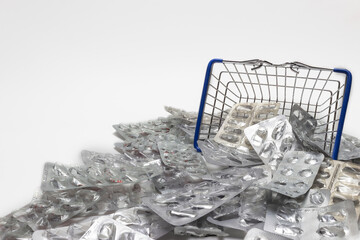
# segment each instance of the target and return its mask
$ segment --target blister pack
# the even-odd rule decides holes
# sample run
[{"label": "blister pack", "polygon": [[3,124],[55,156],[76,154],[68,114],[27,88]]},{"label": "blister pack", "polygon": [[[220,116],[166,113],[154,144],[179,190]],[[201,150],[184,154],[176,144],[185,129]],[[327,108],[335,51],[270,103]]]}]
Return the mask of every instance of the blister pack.
[{"label": "blister pack", "polygon": [[356,159],[360,158],[360,139],[357,138],[343,133],[342,136],[339,150],[338,157],[339,160],[349,160]]},{"label": "blister pack", "polygon": [[197,181],[186,172],[175,168],[168,167],[164,166],[166,167],[163,167],[163,173],[152,178],[151,179],[156,189],[161,192],[177,191],[180,188],[189,183],[193,183]]},{"label": "blister pack", "polygon": [[198,146],[199,146],[206,161],[207,162],[216,165],[230,167],[228,166],[242,167],[246,167],[259,165],[263,164],[263,163],[256,153],[256,152],[252,150],[244,151],[240,150],[240,149],[227,147],[223,145],[219,144],[212,140],[207,139],[203,141],[198,141]]},{"label": "blister pack", "polygon": [[282,237],[284,236],[279,235],[269,232],[260,229],[254,228],[248,231],[244,239],[245,240],[290,240],[290,238]]},{"label": "blister pack", "polygon": [[246,231],[252,228],[262,228],[265,220],[266,208],[267,202],[270,196],[270,192],[268,190],[259,188],[258,186],[251,186],[240,194],[237,199],[233,199],[238,201],[234,204],[232,206],[237,208],[232,209],[228,205],[227,214],[218,214],[215,212],[208,217],[208,221],[214,224],[225,227],[230,228]]},{"label": "blister pack", "polygon": [[197,152],[191,144],[186,144],[174,141],[167,142],[163,141],[162,142],[158,142],[158,146],[161,156],[162,161],[166,166],[174,168],[181,170],[186,171],[190,176],[195,177],[203,178],[204,176],[208,175],[208,171],[200,153]]},{"label": "blister pack", "polygon": [[157,239],[161,237],[169,232],[173,229],[173,226],[166,222],[156,214],[148,208],[144,206],[139,205],[138,207],[129,208],[127,209],[123,209],[119,210],[112,215],[112,218],[118,222],[134,230],[152,238],[153,239]]},{"label": "blister pack", "polygon": [[149,175],[141,168],[133,166],[129,163],[128,165],[123,164],[118,167],[114,167],[114,165],[99,165],[101,164],[86,165],[82,167],[65,167],[64,165],[53,163],[45,163],[44,168],[41,189],[44,191],[54,191],[65,190],[97,186],[104,186],[132,184],[149,179]]},{"label": "blister pack", "polygon": [[[326,129],[326,125],[318,121],[312,116],[298,105],[297,103],[292,106],[291,112],[289,117],[289,121],[293,128],[294,133],[303,146],[323,153],[328,156],[331,154],[327,151],[330,148],[329,143],[331,141],[324,141],[331,136],[326,136],[327,131]],[[325,142],[326,144],[325,149],[324,146]]]},{"label": "blister pack", "polygon": [[356,221],[356,216],[354,206],[351,201],[343,201],[330,206],[319,208],[300,208],[296,209],[286,206],[282,206],[270,205],[267,210],[264,230],[285,236],[294,239],[310,239],[314,240],[319,239],[357,239],[358,235],[358,229]]},{"label": "blister pack", "polygon": [[226,146],[238,148],[242,146],[242,147],[251,148],[251,146],[248,142],[245,136],[244,131],[245,128],[266,119],[276,116],[278,112],[280,104],[278,103],[239,103],[234,105],[231,109],[224,122],[221,126],[219,131],[214,138],[215,141]]},{"label": "blister pack", "polygon": [[96,239],[103,240],[109,240],[107,239],[116,240],[126,239],[139,240],[153,240],[149,237],[128,227],[123,225],[110,217],[105,216],[97,219],[80,239],[81,240],[92,240]]},{"label": "blister pack", "polygon": [[244,169],[236,169],[239,171],[230,171],[216,174],[214,181],[205,181],[195,184],[188,184],[176,192],[172,192],[163,194],[157,194],[151,197],[144,197],[144,204],[146,205],[166,221],[175,226],[180,226],[194,221],[207,214],[231,199],[247,188],[252,182],[258,179],[262,172],[262,169],[252,169],[248,171]]},{"label": "blister pack", "polygon": [[245,129],[245,134],[249,141],[252,146],[264,163],[271,166],[274,171],[278,165],[283,158],[284,154],[289,151],[293,151],[299,148],[294,135],[292,131],[292,128],[285,116],[281,115],[261,122]]},{"label": "blister pack", "polygon": [[193,222],[183,226],[176,226],[174,229],[174,235],[190,236],[203,237],[210,236],[225,237],[229,235],[229,234],[224,232],[222,228],[207,221],[206,216],[204,217],[199,219]]},{"label": "blister pack", "polygon": [[85,212],[87,208],[95,204],[99,199],[104,190],[98,189],[78,189],[78,190],[58,192],[44,192],[40,198],[36,198],[29,204],[18,210],[13,213],[13,217],[19,221],[26,224],[34,230],[53,228],[57,226],[80,213]]},{"label": "blister pack", "polygon": [[59,240],[72,239],[70,240],[80,239],[90,227],[91,226],[93,221],[99,217],[92,217],[69,225],[69,226],[60,227],[51,229],[42,230],[38,230],[34,232],[32,236],[32,240]]},{"label": "blister pack", "polygon": [[336,203],[340,201],[346,200],[350,200],[354,202],[356,210],[357,216],[358,218],[360,214],[360,203],[359,199],[360,193],[360,165],[352,163],[338,161],[327,159],[326,163],[321,167],[314,184],[314,187],[319,188],[329,189],[331,194],[330,199],[330,203]]},{"label": "blister pack", "polygon": [[141,138],[145,138],[151,135],[154,136],[169,133],[172,128],[180,123],[181,121],[176,119],[170,118],[157,118],[159,119],[149,121],[132,124],[117,124],[113,126],[117,133],[120,138],[125,141],[130,141]]},{"label": "blister pack", "polygon": [[144,161],[136,159],[128,159],[125,155],[121,154],[115,154],[117,155],[100,153],[83,150],[81,153],[82,160],[86,166],[92,166],[96,167],[100,169],[111,169],[115,171],[120,172],[129,178],[128,180],[133,179],[134,183],[135,178],[131,176],[137,176],[138,180],[145,180],[148,178],[145,176],[152,177],[162,173],[161,166],[161,159],[156,160],[148,159],[148,161]]},{"label": "blister pack", "polygon": [[13,213],[8,215],[2,218],[0,218],[0,239],[5,239],[3,240],[12,239],[23,239],[25,240],[27,238],[31,239],[31,238],[33,231],[27,224],[19,221],[13,217]]},{"label": "blister pack", "polygon": [[174,118],[178,118],[186,121],[196,123],[198,115],[198,113],[196,112],[190,112],[184,111],[184,110],[169,106],[166,106],[164,107],[167,112],[171,114]]},{"label": "blister pack", "polygon": [[319,170],[321,163],[324,159],[324,155],[320,153],[311,152],[295,151],[287,152],[284,156],[284,158],[279,165],[273,177],[272,181],[268,184],[263,187],[290,197],[295,198],[304,194],[310,189]]}]

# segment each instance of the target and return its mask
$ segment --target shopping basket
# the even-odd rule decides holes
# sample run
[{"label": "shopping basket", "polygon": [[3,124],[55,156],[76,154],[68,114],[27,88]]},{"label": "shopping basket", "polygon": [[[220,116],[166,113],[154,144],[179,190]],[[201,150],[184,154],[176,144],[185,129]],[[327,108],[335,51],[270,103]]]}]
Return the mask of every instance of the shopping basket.
[{"label": "shopping basket", "polygon": [[324,150],[330,153],[333,159],[337,159],[346,112],[351,86],[352,75],[348,70],[339,68],[331,69],[310,66],[299,62],[292,62],[281,64],[274,64],[264,60],[231,61],[219,59],[214,59],[209,62],[207,67],[200,105],[194,139],[194,146],[198,151],[202,151],[198,146],[197,141],[213,138],[223,122],[228,112],[234,104],[241,102],[276,102],[280,103],[280,113],[286,116],[290,115],[291,107],[296,103],[299,105],[317,120],[325,124]]}]

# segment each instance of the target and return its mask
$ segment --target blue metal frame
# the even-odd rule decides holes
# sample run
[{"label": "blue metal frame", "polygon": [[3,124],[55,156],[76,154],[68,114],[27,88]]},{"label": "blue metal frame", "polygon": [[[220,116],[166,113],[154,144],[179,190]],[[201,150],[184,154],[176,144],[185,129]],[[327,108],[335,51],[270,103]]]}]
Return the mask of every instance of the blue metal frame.
[{"label": "blue metal frame", "polygon": [[[332,158],[336,160],[338,156],[341,140],[342,133],[345,119],[347,107],[349,99],[351,87],[352,79],[352,75],[350,71],[346,69],[335,68],[333,70],[334,72],[346,74],[346,81],[345,90],[343,98],[343,102],[339,121],[336,138],[335,140],[333,153]],[[209,82],[211,75],[212,68],[214,63],[220,63],[224,61],[221,59],[212,59],[208,64],[206,72],[205,77],[202,94],[200,104],[194,139],[194,146],[197,151],[202,152],[197,143],[199,138],[200,130],[207,94]]]},{"label": "blue metal frame", "polygon": [[346,69],[340,69],[336,68],[332,71],[339,73],[340,73],[346,74],[346,83],[341,112],[338,126],[337,133],[335,141],[333,154],[332,157],[333,159],[337,160],[339,150],[340,146],[342,133],[346,114],[347,107],[349,99],[351,86],[352,80],[352,75],[350,71]]},{"label": "blue metal frame", "polygon": [[202,120],[203,112],[206,98],[207,94],[210,76],[213,64],[216,63],[220,63],[224,61],[221,59],[212,59],[208,64],[205,77],[203,89],[201,99],[198,115],[196,127],[194,139],[194,145],[195,149],[199,152],[201,152],[201,150],[198,146],[197,142],[199,138],[200,128]]}]

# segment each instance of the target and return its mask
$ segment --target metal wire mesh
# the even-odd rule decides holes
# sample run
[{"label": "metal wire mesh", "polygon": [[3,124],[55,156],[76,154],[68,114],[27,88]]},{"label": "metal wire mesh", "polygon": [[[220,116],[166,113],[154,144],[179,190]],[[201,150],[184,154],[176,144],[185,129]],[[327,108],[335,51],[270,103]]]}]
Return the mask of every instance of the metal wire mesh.
[{"label": "metal wire mesh", "polygon": [[316,119],[322,132],[317,132],[324,136],[323,142],[324,150],[328,152],[332,152],[338,127],[346,82],[346,75],[335,72],[331,69],[314,67],[297,62],[281,64],[273,64],[269,62],[260,60],[238,61],[225,61],[217,62],[212,65],[203,112],[199,135],[200,140],[209,138],[213,138],[224,120],[228,112],[233,105],[240,102],[277,102],[281,104],[279,113],[289,117],[292,105],[296,103]]}]

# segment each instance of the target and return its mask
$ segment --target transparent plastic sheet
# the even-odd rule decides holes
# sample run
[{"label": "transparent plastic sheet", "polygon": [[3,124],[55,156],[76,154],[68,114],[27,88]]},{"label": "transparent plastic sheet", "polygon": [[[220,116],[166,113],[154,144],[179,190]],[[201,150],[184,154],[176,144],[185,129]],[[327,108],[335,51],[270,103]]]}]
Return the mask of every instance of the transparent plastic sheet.
[{"label": "transparent plastic sheet", "polygon": [[109,239],[114,240],[123,240],[127,239],[136,240],[153,240],[151,238],[124,225],[123,225],[110,217],[105,216],[97,219],[94,222],[84,235],[79,240],[92,240],[96,239],[107,240]]},{"label": "transparent plastic sheet", "polygon": [[261,230],[262,229],[253,228],[248,231],[244,239],[245,240],[290,240],[290,238],[283,237],[283,236]]},{"label": "transparent plastic sheet", "polygon": [[174,234],[177,235],[187,236],[204,237],[210,236],[225,237],[229,235],[229,234],[223,231],[222,227],[216,226],[218,225],[213,224],[206,220],[207,216],[204,217],[199,219],[191,223],[187,224],[183,226],[176,226],[174,229]]},{"label": "transparent plastic sheet", "polygon": [[230,170],[227,172],[218,173],[212,181],[205,181],[195,184],[188,184],[176,192],[171,192],[167,194],[156,194],[151,197],[144,197],[144,204],[146,205],[166,221],[175,226],[180,226],[192,222],[209,213],[243,191],[254,181],[260,178],[262,171],[261,169],[255,169],[248,171],[241,169],[237,169],[238,171]]},{"label": "transparent plastic sheet", "polygon": [[242,147],[251,148],[251,146],[247,140],[244,133],[244,129],[263,120],[276,116],[278,112],[280,104],[278,103],[239,103],[234,105],[231,109],[224,122],[221,126],[219,131],[214,138],[215,141],[226,146],[235,148]]},{"label": "transparent plastic sheet", "polygon": [[276,170],[278,165],[282,160],[286,152],[290,152],[301,148],[298,143],[292,131],[292,128],[285,116],[281,115],[261,122],[245,129],[245,134],[249,141],[252,146],[264,163],[271,166],[273,170]]},{"label": "transparent plastic sheet", "polygon": [[359,217],[360,213],[360,165],[352,163],[333,160],[328,158],[323,165],[322,165],[314,183],[314,188],[319,188],[326,189],[330,190],[330,204],[340,202],[346,200],[350,200],[354,202],[356,210],[357,217]]},{"label": "transparent plastic sheet", "polygon": [[174,141],[161,141],[157,143],[161,155],[161,159],[164,164],[169,167],[175,168],[186,172],[192,177],[201,178],[199,179],[206,178],[209,174],[209,173],[200,153],[195,150],[192,144],[185,144],[180,142]]},{"label": "transparent plastic sheet", "polygon": [[256,152],[247,149],[247,151],[236,148],[231,148],[217,143],[212,140],[207,139],[203,141],[198,141],[198,145],[202,151],[205,160],[209,163],[221,166],[230,167],[228,166],[243,167],[247,167],[251,166],[262,165],[263,163],[256,153]]},{"label": "transparent plastic sheet", "polygon": [[267,210],[264,230],[281,235],[294,239],[310,239],[314,240],[319,239],[358,239],[358,227],[356,221],[356,216],[354,206],[351,201],[345,201],[330,206],[318,208],[294,208],[287,206],[282,206],[270,205]]},{"label": "transparent plastic sheet", "polygon": [[31,203],[16,211],[11,215],[20,222],[25,223],[34,230],[53,228],[61,224],[75,216],[83,212],[98,201],[103,193],[103,189],[79,189],[79,190],[56,192],[44,192],[39,198],[35,198]]},{"label": "transparent plastic sheet", "polygon": [[303,195],[310,189],[319,170],[321,163],[324,158],[323,154],[312,152],[294,151],[285,153],[284,157],[274,174],[272,181],[263,187],[271,190],[293,198]]}]

